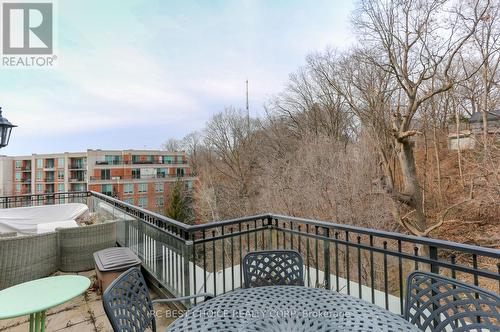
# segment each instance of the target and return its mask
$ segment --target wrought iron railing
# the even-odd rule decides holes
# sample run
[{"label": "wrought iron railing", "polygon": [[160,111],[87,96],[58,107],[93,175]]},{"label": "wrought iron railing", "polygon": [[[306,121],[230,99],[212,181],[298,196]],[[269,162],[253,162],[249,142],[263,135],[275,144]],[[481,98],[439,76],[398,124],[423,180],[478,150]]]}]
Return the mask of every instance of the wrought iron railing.
[{"label": "wrought iron railing", "polygon": [[73,192],[62,192],[46,193],[32,194],[16,195],[4,196],[0,197],[0,208],[11,208],[18,207],[37,206],[53,204],[76,203],[88,203],[88,199],[91,195],[91,192],[83,191],[77,191]]},{"label": "wrought iron railing", "polygon": [[[131,248],[141,259],[144,267],[160,286],[177,296],[212,291],[216,296],[242,286],[242,257],[249,251],[268,249],[292,249],[300,252],[304,259],[306,285],[310,287],[321,287],[348,294],[367,300],[397,313],[403,313],[406,276],[414,270],[428,270],[461,280],[500,293],[500,250],[370,229],[328,222],[278,215],[270,213],[197,225],[188,225],[102,194],[93,192],[59,193],[46,196],[39,195],[27,201],[40,203],[40,196],[60,202],[87,198],[90,209],[110,219],[118,220],[118,244]],[[18,204],[17,196],[0,198],[1,206]]]}]

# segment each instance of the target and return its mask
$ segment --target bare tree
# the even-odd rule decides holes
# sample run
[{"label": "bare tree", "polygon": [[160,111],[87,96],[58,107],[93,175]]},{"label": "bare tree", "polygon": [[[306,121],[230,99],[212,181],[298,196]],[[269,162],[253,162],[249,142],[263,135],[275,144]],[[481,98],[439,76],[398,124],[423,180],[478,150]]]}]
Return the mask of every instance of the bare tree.
[{"label": "bare tree", "polygon": [[[249,120],[245,112],[232,108],[227,108],[222,112],[214,115],[207,125],[205,130],[204,143],[208,151],[206,159],[216,173],[216,175],[220,181],[219,185],[219,189],[225,192],[220,195],[232,197],[232,200],[222,200],[226,203],[232,202],[241,210],[248,212],[251,207],[252,202],[249,198],[253,195],[255,189],[252,180],[258,166],[257,162],[256,136],[254,134],[259,125],[257,121],[252,119]],[[227,209],[228,211],[235,210],[234,206]]]},{"label": "bare tree", "polygon": [[190,164],[195,174],[197,173],[198,169],[198,160],[199,154],[202,149],[202,136],[200,132],[195,131],[185,136],[182,140],[182,148],[188,155],[190,160]]},{"label": "bare tree", "polygon": [[173,152],[177,152],[182,151],[182,142],[179,140],[172,138],[169,139],[161,145],[161,149],[166,151]]},{"label": "bare tree", "polygon": [[[478,24],[483,18],[490,5],[489,1],[475,1],[471,6],[439,0],[393,1],[365,1],[360,2],[354,23],[359,32],[361,40],[370,53],[366,56],[376,66],[386,71],[392,75],[400,91],[397,105],[391,110],[392,114],[391,124],[393,140],[402,174],[403,184],[402,191],[390,193],[412,209],[413,218],[406,217],[401,219],[403,223],[413,234],[426,235],[428,227],[423,209],[422,194],[417,175],[417,170],[413,153],[413,142],[411,138],[419,132],[412,128],[412,121],[423,103],[436,95],[450,90],[455,84],[468,78],[452,70],[455,62],[460,60],[459,52],[475,33]],[[439,83],[434,85],[429,84],[429,80],[439,78]],[[445,15],[448,19],[444,20]]]},{"label": "bare tree", "polygon": [[478,27],[474,36],[475,45],[479,52],[481,60],[483,64],[481,71],[482,91],[481,109],[483,122],[483,140],[485,155],[486,156],[488,148],[488,113],[492,110],[492,106],[497,106],[492,103],[492,96],[494,88],[498,89],[499,77],[498,71],[500,62],[500,6],[498,3],[489,6],[479,22]]},{"label": "bare tree", "polygon": [[316,70],[317,62],[323,56],[319,54],[312,54],[307,59],[307,64],[296,72],[290,75],[289,81],[285,88],[285,90],[276,97],[271,104],[272,115],[280,118],[288,127],[291,134],[299,140],[311,132],[317,135],[325,135],[333,138],[339,141],[346,142],[353,136],[355,125],[352,115],[344,104],[344,100],[332,87],[322,74]]}]

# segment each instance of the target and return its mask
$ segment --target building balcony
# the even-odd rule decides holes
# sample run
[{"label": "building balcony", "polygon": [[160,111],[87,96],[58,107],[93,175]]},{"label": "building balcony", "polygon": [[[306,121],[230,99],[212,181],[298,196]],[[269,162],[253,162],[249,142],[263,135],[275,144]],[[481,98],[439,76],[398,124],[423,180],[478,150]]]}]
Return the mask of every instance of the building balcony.
[{"label": "building balcony", "polygon": [[95,165],[120,165],[127,164],[123,162],[118,160],[110,161],[104,161],[100,160],[102,161],[96,161]]},{"label": "building balcony", "polygon": [[175,161],[177,162],[171,161],[148,160],[142,161],[137,160],[133,161],[128,160],[126,161],[96,161],[94,165],[101,166],[126,165],[186,165],[190,164],[187,161],[183,160]]},{"label": "building balcony", "polygon": [[90,176],[89,179],[91,181],[111,181],[112,179],[116,181],[118,181],[123,178],[119,176],[117,177],[110,177],[94,176]]},{"label": "building balcony", "polygon": [[154,174],[152,175],[143,175],[121,176],[104,177],[100,176],[90,176],[90,181],[106,181],[110,182],[115,181],[115,182],[122,181],[146,180],[159,179],[167,179],[165,180],[171,179],[184,178],[191,177],[191,175],[181,174]]},{"label": "building balcony", "polygon": [[[116,241],[120,246],[129,248],[140,258],[148,279],[161,290],[165,290],[177,297],[206,292],[219,296],[241,288],[243,279],[241,261],[246,252],[262,250],[294,250],[303,257],[304,282],[307,288],[321,288],[333,293],[343,294],[367,302],[401,316],[405,311],[406,281],[409,274],[415,270],[429,271],[475,285],[494,293],[500,293],[500,250],[392,232],[383,231],[324,221],[292,217],[269,213],[201,224],[188,225],[147,210],[96,192],[75,193],[56,193],[48,195],[33,195],[0,197],[0,207],[6,208],[23,206],[92,201],[89,205],[90,212],[100,220],[113,220],[117,222]],[[70,314],[62,310],[52,310],[47,321],[56,321],[50,315],[67,315],[69,321]],[[181,302],[179,306],[191,306],[195,302]],[[88,304],[76,304],[82,306],[88,310]],[[106,316],[98,316],[105,322]]]},{"label": "building balcony", "polygon": [[70,164],[69,167],[70,170],[85,170],[86,168],[86,164],[80,163],[82,164]]}]

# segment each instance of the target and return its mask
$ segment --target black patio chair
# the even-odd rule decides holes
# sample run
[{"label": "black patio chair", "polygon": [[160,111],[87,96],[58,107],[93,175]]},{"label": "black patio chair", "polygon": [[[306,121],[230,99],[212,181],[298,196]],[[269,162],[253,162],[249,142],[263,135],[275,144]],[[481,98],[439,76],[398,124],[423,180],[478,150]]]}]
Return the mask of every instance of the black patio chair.
[{"label": "black patio chair", "polygon": [[153,304],[187,300],[199,297],[204,297],[207,299],[213,298],[213,294],[203,293],[190,296],[166,299],[160,299],[151,301],[148,288],[139,267],[135,267],[126,271],[113,281],[104,292],[102,298],[104,308],[107,316],[115,332],[141,332],[149,328],[154,332],[156,331],[156,323],[153,308]]},{"label": "black patio chair", "polygon": [[415,271],[408,276],[405,313],[403,317],[423,331],[500,331],[500,296],[472,285],[429,272]]},{"label": "black patio chair", "polygon": [[243,259],[244,284],[245,288],[278,285],[295,285],[304,286],[303,261],[301,256],[298,252],[290,250],[273,250],[271,251],[260,251],[248,253]]}]

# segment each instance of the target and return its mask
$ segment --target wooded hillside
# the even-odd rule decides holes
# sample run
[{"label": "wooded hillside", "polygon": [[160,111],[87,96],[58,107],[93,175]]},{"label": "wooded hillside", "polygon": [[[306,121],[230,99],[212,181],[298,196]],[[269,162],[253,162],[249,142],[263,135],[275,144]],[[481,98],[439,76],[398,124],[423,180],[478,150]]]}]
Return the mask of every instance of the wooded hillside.
[{"label": "wooded hillside", "polygon": [[[500,15],[498,2],[486,1],[360,1],[353,15],[353,25],[359,42],[344,52],[328,49],[309,55],[303,66],[291,75],[285,88],[265,105],[266,116],[258,119],[248,117],[245,111],[228,107],[213,117],[202,132],[192,133],[180,142],[169,142],[169,146],[187,150],[200,181],[195,194],[196,212],[200,223],[265,212],[272,212],[439,238],[494,247],[500,244],[500,131],[491,129],[486,119],[491,112],[500,108],[499,80],[500,42]],[[449,150],[449,136],[461,138],[463,133],[476,144],[473,149]],[[483,129],[474,134],[469,134],[467,119],[480,111]]]}]

